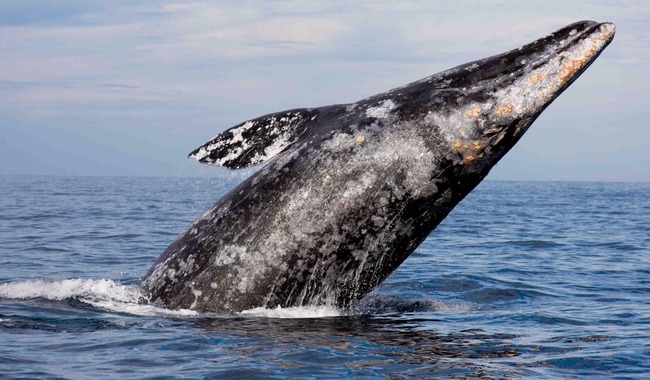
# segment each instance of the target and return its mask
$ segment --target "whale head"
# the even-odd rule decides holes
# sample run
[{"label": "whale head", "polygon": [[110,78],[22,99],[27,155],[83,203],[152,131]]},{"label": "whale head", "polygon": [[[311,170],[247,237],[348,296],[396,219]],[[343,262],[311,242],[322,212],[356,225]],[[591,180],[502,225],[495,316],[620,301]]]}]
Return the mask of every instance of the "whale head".
[{"label": "whale head", "polygon": [[567,26],[545,37],[506,53],[465,64],[424,79],[428,83],[440,85],[439,108],[429,113],[430,122],[441,127],[446,143],[450,147],[454,161],[466,170],[483,178],[489,170],[519,139],[545,108],[579,77],[613,39],[616,27],[611,23],[599,23],[592,21],[582,21]]}]

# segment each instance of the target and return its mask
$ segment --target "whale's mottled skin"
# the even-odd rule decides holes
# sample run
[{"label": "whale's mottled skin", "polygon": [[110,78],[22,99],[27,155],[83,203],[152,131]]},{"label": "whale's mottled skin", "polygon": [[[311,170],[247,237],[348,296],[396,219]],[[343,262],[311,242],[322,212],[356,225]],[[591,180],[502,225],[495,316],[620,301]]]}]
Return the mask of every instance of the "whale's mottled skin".
[{"label": "whale's mottled skin", "polygon": [[315,305],[350,306],[393,272],[520,138],[542,111],[594,61],[614,37],[614,24],[581,21],[522,47],[493,57],[471,62],[355,103],[286,111],[249,120],[222,133],[189,155],[201,161],[234,169],[268,161],[263,167],[208,209],[163,252],[141,282],[153,303],[166,308],[205,311],[239,311],[256,307]]}]

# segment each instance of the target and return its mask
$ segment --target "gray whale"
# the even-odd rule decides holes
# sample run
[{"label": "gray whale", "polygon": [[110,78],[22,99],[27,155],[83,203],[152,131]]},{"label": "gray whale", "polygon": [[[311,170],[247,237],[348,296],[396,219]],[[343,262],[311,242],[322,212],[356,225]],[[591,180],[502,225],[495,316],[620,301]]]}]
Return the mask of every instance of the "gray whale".
[{"label": "gray whale", "polygon": [[191,309],[199,311],[239,311],[256,307],[319,305],[349,307],[391,274],[446,216],[488,173],[521,137],[541,112],[595,60],[614,37],[614,24],[582,20],[520,48],[488,58],[471,62],[354,103],[284,111],[249,120],[221,133],[189,155],[201,162],[236,169],[267,161],[265,165],[210,207],[162,253],[140,283],[153,304],[170,309]]}]

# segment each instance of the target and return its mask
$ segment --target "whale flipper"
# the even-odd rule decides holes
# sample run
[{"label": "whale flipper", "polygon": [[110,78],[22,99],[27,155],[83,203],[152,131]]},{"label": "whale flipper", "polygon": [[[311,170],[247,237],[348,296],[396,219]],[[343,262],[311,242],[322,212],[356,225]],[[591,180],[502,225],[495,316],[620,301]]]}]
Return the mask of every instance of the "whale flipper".
[{"label": "whale flipper", "polygon": [[282,152],[301,137],[307,130],[310,122],[319,114],[319,109],[301,108],[269,114],[241,123],[219,134],[189,154],[188,158],[193,158],[202,163],[221,166],[231,169],[238,169],[257,164],[267,160]]}]

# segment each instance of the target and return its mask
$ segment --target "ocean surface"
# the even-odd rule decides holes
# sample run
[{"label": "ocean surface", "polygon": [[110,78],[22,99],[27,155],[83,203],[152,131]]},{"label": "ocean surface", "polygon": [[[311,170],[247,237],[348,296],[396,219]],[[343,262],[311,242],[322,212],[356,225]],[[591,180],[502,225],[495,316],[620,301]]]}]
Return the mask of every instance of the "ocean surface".
[{"label": "ocean surface", "polygon": [[138,379],[143,378],[245,379],[250,378],[479,378],[484,379],[545,378],[650,378],[650,183],[484,182],[464,200],[395,273],[351,311],[327,308],[257,309],[238,314],[204,315],[186,311],[167,311],[144,304],[137,285],[140,277],[181,231],[206,208],[244,177],[227,172],[216,178],[114,178],[104,177],[0,176],[0,378]]}]

